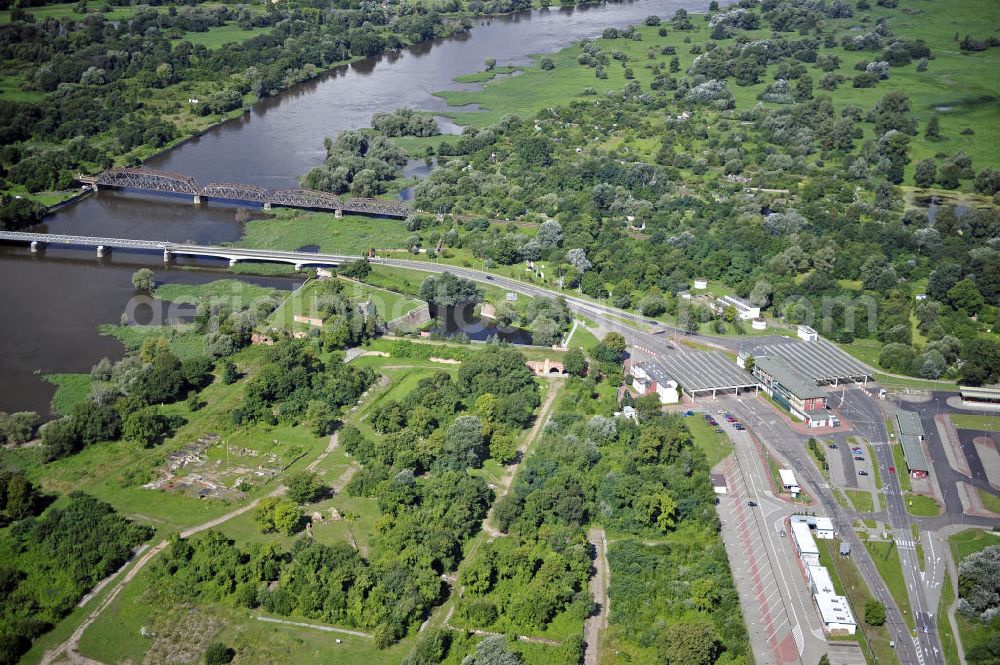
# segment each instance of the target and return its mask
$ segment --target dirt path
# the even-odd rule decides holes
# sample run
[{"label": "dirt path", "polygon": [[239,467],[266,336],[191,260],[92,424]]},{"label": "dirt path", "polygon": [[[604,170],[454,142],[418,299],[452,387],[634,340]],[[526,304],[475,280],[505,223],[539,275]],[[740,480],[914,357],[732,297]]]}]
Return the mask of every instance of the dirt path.
[{"label": "dirt path", "polygon": [[516,471],[527,456],[528,452],[537,439],[548,420],[560,386],[553,383],[550,387],[548,394],[540,409],[539,414],[531,430],[517,450],[518,454],[518,460],[507,467],[504,474],[499,481],[496,490],[496,498],[482,524],[482,529],[491,539],[501,535],[501,532],[492,525],[491,521],[495,508],[499,502],[508,492]]},{"label": "dirt path", "polygon": [[301,627],[359,637],[371,639],[372,635],[364,632],[324,625],[286,620],[261,616],[256,616],[256,620],[263,622]]},{"label": "dirt path", "polygon": [[[114,585],[109,593],[74,631],[66,641],[44,654],[38,665],[52,665],[60,655],[66,654],[71,661],[93,663],[99,662],[84,657],[78,653],[79,643],[83,634],[115,600],[127,584],[158,554],[168,546],[168,540],[163,540],[140,556],[119,582]],[[183,531],[179,534],[182,538],[186,538],[224,523],[255,508],[263,498],[278,496],[284,493],[286,488],[279,486],[263,497],[259,497],[244,506],[211,520]]]},{"label": "dirt path", "polygon": [[595,573],[590,581],[590,590],[598,606],[597,613],[587,618],[585,625],[585,636],[586,648],[584,660],[584,665],[596,665],[599,661],[599,650],[601,638],[608,625],[609,607],[608,586],[610,582],[610,572],[607,562],[607,541],[603,528],[594,527],[588,530],[588,540],[595,549]]},{"label": "dirt path", "polygon": [[322,461],[339,447],[339,430],[333,433],[330,437],[327,448],[312,462],[305,468],[309,471],[314,471]]},{"label": "dirt path", "polygon": [[[40,660],[38,665],[52,665],[63,655],[72,662],[88,665],[103,665],[97,661],[85,657],[78,653],[79,644],[83,634],[115,600],[127,584],[158,554],[167,547],[168,541],[164,540],[146,551],[134,561],[133,565],[104,598],[75,630],[67,640],[50,650],[45,652]],[[278,486],[266,495],[219,517],[182,531],[180,537],[185,538],[220,525],[255,508],[263,498],[281,496],[287,489],[283,486]],[[306,469],[313,470],[330,454],[339,447],[339,435],[335,432],[331,437],[325,450]],[[334,483],[334,490],[339,493],[359,468],[353,463]],[[382,375],[378,384],[383,387],[389,384],[389,377]],[[84,598],[88,600],[101,591],[96,588]],[[362,397],[362,401],[372,396],[371,389]],[[353,409],[360,408],[360,402]],[[129,567],[129,561],[122,568]],[[106,585],[110,579],[101,583]]]}]

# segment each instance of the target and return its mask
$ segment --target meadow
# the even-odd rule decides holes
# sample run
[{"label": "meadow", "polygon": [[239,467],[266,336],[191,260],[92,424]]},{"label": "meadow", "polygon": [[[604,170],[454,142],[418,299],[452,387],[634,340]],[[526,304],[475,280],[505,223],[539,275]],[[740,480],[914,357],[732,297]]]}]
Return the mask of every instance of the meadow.
[{"label": "meadow", "polygon": [[[849,82],[831,93],[816,89],[815,94],[829,94],[837,111],[849,104],[868,110],[890,90],[904,90],[911,98],[911,108],[918,121],[920,134],[911,141],[911,162],[907,169],[906,182],[911,182],[915,163],[925,157],[966,151],[976,168],[1000,166],[1000,155],[992,148],[1000,139],[1000,78],[994,75],[1000,66],[1000,48],[974,53],[960,50],[955,36],[976,33],[976,26],[984,26],[981,38],[987,37],[985,26],[1000,22],[1000,5],[989,0],[955,0],[945,3],[930,0],[913,0],[899,11],[874,7],[872,18],[886,18],[889,29],[903,38],[926,40],[934,55],[926,72],[917,72],[915,64],[890,69],[890,79],[873,88],[852,88]],[[614,63],[606,68],[607,79],[596,79],[593,69],[579,65],[580,47],[575,45],[548,56],[556,67],[546,71],[536,65],[525,69],[521,75],[486,81],[481,90],[467,91],[447,90],[434,93],[456,109],[446,114],[460,124],[491,125],[508,112],[530,118],[543,109],[586,99],[585,89],[591,88],[599,96],[610,91],[620,91],[627,81],[624,68]],[[658,37],[656,27],[638,26],[642,41],[596,39],[605,52],[621,51],[627,55],[636,80],[646,89],[654,76],[641,63],[648,62],[647,49],[674,45],[682,72],[686,71],[697,57],[686,42],[703,43],[709,40],[709,29],[699,16],[694,17],[695,32],[670,31],[667,37]],[[738,86],[729,81],[739,111],[759,104],[778,106],[756,98],[773,80],[778,64],[773,64],[757,85]],[[649,138],[612,136],[604,139],[603,148],[621,147],[650,158],[654,156],[659,143]],[[855,62],[872,59],[871,52],[850,52],[840,46],[820,48],[820,54],[835,54],[843,61],[838,71],[851,77]],[[940,117],[942,139],[934,141],[924,138],[921,131],[933,114]],[[861,25],[856,18],[831,21],[841,31]],[[740,31],[751,39],[770,37],[770,30]],[[480,111],[462,111],[460,107],[478,103]],[[863,140],[873,138],[870,125]],[[732,40],[715,40],[722,45]],[[974,133],[962,134],[969,127]]]}]

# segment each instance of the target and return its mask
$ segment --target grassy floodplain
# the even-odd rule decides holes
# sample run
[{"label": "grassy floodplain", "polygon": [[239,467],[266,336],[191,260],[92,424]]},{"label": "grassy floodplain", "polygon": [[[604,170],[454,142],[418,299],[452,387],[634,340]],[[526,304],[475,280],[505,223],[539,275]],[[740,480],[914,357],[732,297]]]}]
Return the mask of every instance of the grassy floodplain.
[{"label": "grassy floodplain", "polygon": [[[1000,6],[988,0],[956,0],[946,3],[929,0],[912,0],[902,12],[874,7],[873,18],[886,18],[888,27],[896,34],[910,38],[921,38],[934,45],[934,57],[926,72],[916,72],[913,66],[892,69],[890,81],[882,86],[858,89],[844,84],[832,96],[836,110],[848,104],[868,109],[890,89],[906,90],[921,128],[935,112],[941,117],[942,141],[913,140],[907,182],[911,181],[915,162],[926,157],[963,150],[979,165],[1000,166],[1000,157],[991,147],[1000,141],[1000,111],[995,101],[1000,95],[1000,82],[994,74],[1000,66],[1000,51],[993,49],[977,53],[962,52],[952,37],[973,32],[976,25],[991,25],[1000,20]],[[487,81],[480,91],[442,91],[434,93],[455,107],[478,103],[481,112],[454,111],[447,114],[462,124],[489,125],[509,112],[530,118],[543,108],[564,105],[583,96],[584,89],[592,86],[598,94],[621,89],[626,82],[623,67],[607,66],[608,79],[595,79],[593,70],[576,63],[582,51],[577,45],[547,56],[553,60],[555,69],[527,68],[522,75]],[[652,77],[642,65],[650,44],[675,46],[682,72],[696,59],[683,39],[690,36],[692,43],[709,41],[708,28],[699,16],[695,16],[695,33],[671,30],[666,38],[657,37],[657,28],[639,26],[642,41],[597,39],[604,50],[627,53],[637,80],[646,88]],[[745,86],[731,85],[739,109],[751,108],[758,103],[757,96],[772,80],[776,65],[770,65],[762,83]],[[840,46],[821,49],[821,53],[833,53],[842,59],[841,71],[850,74],[856,61],[872,59],[870,53],[848,51]],[[654,140],[607,138],[606,147],[618,144],[651,157],[657,146]],[[769,30],[740,31],[751,39],[768,38]],[[860,23],[846,18],[837,26],[843,29]],[[973,136],[959,133],[967,127],[975,128]]]}]

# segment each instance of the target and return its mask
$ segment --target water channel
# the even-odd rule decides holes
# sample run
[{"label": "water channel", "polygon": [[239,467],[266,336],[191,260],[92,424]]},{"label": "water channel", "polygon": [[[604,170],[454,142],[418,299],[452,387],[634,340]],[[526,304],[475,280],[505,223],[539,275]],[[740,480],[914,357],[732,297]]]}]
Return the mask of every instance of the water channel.
[{"label": "water channel", "polygon": [[[581,38],[597,36],[606,27],[638,23],[651,14],[669,18],[680,7],[703,12],[708,0],[635,0],[529,12],[479,21],[470,33],[445,40],[435,40],[340,67],[258,104],[239,118],[221,125],[146,163],[149,168],[175,171],[195,177],[199,183],[242,182],[269,188],[294,186],[298,177],[324,160],[323,138],[343,130],[368,126],[371,114],[404,106],[430,111],[443,111],[446,105],[431,93],[437,90],[467,88],[451,80],[457,75],[481,70],[485,58],[495,58],[499,65],[527,64],[529,54],[555,51]],[[118,322],[133,292],[130,275],[140,265],[156,266],[158,282],[206,282],[226,275],[220,264],[210,260],[188,261],[165,268],[157,256],[118,252],[98,261],[91,250],[48,249],[43,256],[32,256],[25,247],[0,246],[0,349],[0,411],[33,410],[45,414],[55,388],[42,378],[47,373],[88,371],[101,356],[120,357],[123,348],[116,341],[98,334],[98,324]],[[31,231],[214,243],[238,240],[242,230],[233,206],[212,203],[195,208],[190,201],[102,192],[59,210]],[[291,289],[299,280],[270,278],[263,283]]]}]

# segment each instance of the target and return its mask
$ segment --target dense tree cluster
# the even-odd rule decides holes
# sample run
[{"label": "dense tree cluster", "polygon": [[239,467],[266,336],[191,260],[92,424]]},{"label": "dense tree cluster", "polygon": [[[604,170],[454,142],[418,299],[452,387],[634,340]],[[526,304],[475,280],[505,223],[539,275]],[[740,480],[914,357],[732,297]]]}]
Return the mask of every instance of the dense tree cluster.
[{"label": "dense tree cluster", "polygon": [[155,444],[184,420],[178,416],[168,417],[160,414],[155,405],[174,402],[186,396],[190,390],[202,388],[211,382],[214,361],[202,355],[182,360],[173,352],[166,338],[150,337],[144,340],[139,350],[112,364],[104,358],[91,371],[93,387],[90,397],[74,405],[69,415],[45,424],[40,430],[44,459],[51,460],[62,458],[95,443],[123,438],[147,446]]},{"label": "dense tree cluster", "polygon": [[84,494],[73,493],[65,504],[50,509],[39,517],[25,517],[10,528],[11,550],[0,571],[0,663],[13,665],[30,646],[32,641],[47,630],[72,609],[83,594],[129,559],[135,548],[152,535],[152,528],[132,523],[116,513],[109,504]]},{"label": "dense tree cluster", "polygon": [[39,488],[34,485],[21,470],[2,470],[0,474],[0,527],[36,514],[44,507],[45,499]]},{"label": "dense tree cluster", "polygon": [[382,193],[386,182],[395,178],[398,170],[407,163],[407,154],[384,136],[367,134],[357,131],[343,131],[334,140],[326,139],[325,144],[327,155],[324,165],[313,169],[303,178],[303,183],[307,188],[338,194],[349,192],[355,196],[370,197]]},{"label": "dense tree cluster", "polygon": [[434,118],[428,115],[420,114],[409,108],[402,108],[390,113],[377,113],[372,116],[371,125],[373,129],[387,136],[411,136],[424,137],[438,135],[440,131]]},{"label": "dense tree cluster", "polygon": [[311,340],[299,339],[287,339],[279,341],[266,349],[261,370],[251,378],[246,385],[243,404],[233,412],[234,423],[259,421],[272,422],[283,420],[298,422],[308,417],[321,422],[316,430],[325,430],[342,407],[354,403],[375,380],[374,372],[369,368],[361,368],[341,362],[335,358],[331,361],[324,360]]},{"label": "dense tree cluster", "polygon": [[[174,601],[206,600],[231,602],[250,608],[262,607],[270,612],[374,630],[376,647],[388,646],[424,618],[444,592],[440,574],[453,570],[461,556],[461,544],[476,531],[492,497],[482,480],[460,473],[446,472],[417,480],[410,476],[394,480],[395,487],[385,487],[380,501],[386,514],[378,523],[376,541],[368,559],[346,544],[324,545],[300,538],[287,553],[270,544],[253,544],[242,548],[214,531],[192,540],[176,539],[154,567],[155,591]],[[285,511],[292,517],[296,511],[281,508],[281,499],[276,499],[261,516],[273,530],[285,530]]]}]

